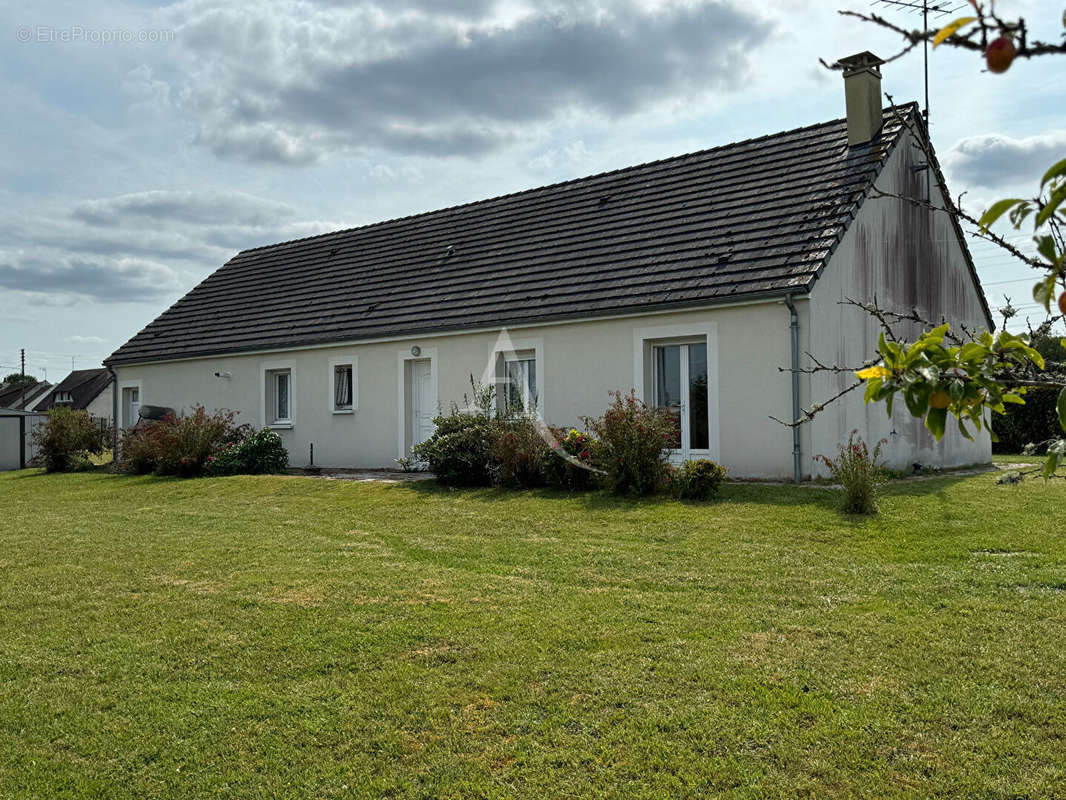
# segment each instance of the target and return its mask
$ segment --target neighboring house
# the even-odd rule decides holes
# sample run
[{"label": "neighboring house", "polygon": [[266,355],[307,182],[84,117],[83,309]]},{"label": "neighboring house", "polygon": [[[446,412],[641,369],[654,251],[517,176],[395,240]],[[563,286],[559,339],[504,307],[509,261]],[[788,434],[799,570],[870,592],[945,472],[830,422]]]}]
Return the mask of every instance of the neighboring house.
[{"label": "neighboring house", "polygon": [[34,408],[39,412],[47,412],[51,407],[63,405],[76,409],[87,411],[92,418],[108,425],[112,424],[113,410],[113,381],[108,368],[80,370],[73,371],[50,391]]},{"label": "neighboring house", "polygon": [[0,386],[0,410],[25,410],[32,409],[39,400],[53,385],[45,381],[35,381],[24,386],[12,386],[8,385]]},{"label": "neighboring house", "polygon": [[[233,409],[241,420],[278,429],[295,464],[304,463],[313,442],[316,462],[329,466],[385,467],[433,432],[432,416],[471,394],[471,377],[497,381],[502,395],[529,401],[550,424],[580,425],[581,416],[602,414],[613,390],[634,390],[646,401],[670,408],[680,421],[682,441],[675,458],[713,458],[739,477],[784,478],[821,472],[815,455],[830,454],[854,427],[871,441],[890,436],[884,452],[892,466],[969,464],[991,460],[989,436],[969,442],[952,430],[939,445],[899,404],[891,421],[883,405],[863,406],[861,392],[852,392],[794,433],[769,418],[792,419],[794,399],[805,408],[844,389],[851,376],[800,374],[793,388],[791,356],[808,352],[827,363],[859,365],[875,350],[878,328],[864,312],[840,303],[847,296],[980,329],[994,326],[957,220],[922,203],[943,207],[947,190],[937,163],[926,163],[924,122],[915,104],[881,112],[879,59],[867,53],[846,60],[847,118],[462,206],[241,252],[106,359],[117,374],[123,426],[135,422],[135,403]],[[870,196],[875,183],[879,189],[921,202]]]}]

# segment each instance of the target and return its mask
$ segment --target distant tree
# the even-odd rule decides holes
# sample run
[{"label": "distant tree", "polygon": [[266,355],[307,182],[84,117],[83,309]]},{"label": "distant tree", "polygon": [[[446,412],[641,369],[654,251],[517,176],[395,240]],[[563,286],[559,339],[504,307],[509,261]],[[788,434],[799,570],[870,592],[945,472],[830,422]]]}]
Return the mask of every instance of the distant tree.
[{"label": "distant tree", "polygon": [[13,388],[24,384],[29,385],[35,384],[37,380],[34,376],[28,375],[22,375],[19,373],[11,373],[5,377],[1,383],[7,388]]}]

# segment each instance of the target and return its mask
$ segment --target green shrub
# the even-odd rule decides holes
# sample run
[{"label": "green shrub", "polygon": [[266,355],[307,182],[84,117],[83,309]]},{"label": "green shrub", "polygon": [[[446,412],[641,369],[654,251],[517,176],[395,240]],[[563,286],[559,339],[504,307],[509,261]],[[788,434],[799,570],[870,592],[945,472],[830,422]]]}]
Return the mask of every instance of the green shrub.
[{"label": "green shrub", "polygon": [[686,461],[675,472],[673,476],[674,493],[682,500],[709,500],[716,497],[725,478],[727,473],[725,468],[713,461],[704,459]]},{"label": "green shrub", "polygon": [[601,441],[601,455],[604,487],[615,493],[645,495],[664,490],[670,483],[670,472],[667,459],[669,446],[676,440],[677,423],[667,410],[649,406],[637,398],[634,391],[626,395],[615,391],[612,403],[602,418],[587,421],[588,426]]},{"label": "green shrub", "polygon": [[37,450],[36,458],[44,467],[47,472],[61,472],[82,470],[91,467],[89,455],[99,455],[106,451],[107,432],[98,427],[85,410],[73,410],[65,406],[56,406],[48,410],[46,422],[36,428],[33,433],[32,439]]},{"label": "green shrub", "polygon": [[581,490],[590,488],[597,482],[598,474],[597,466],[600,443],[587,432],[580,432],[573,428],[568,431],[556,428],[552,429],[556,442],[551,453],[544,458],[542,467],[546,485],[555,488],[570,490]]},{"label": "green shrub", "polygon": [[491,463],[494,440],[493,419],[486,413],[470,413],[453,408],[450,414],[440,416],[435,419],[436,430],[430,438],[412,448],[413,456],[420,461],[425,462],[441,483],[454,486],[488,486],[492,484]]},{"label": "green shrub", "polygon": [[832,459],[820,454],[815,458],[826,464],[834,480],[842,485],[844,492],[842,510],[847,513],[864,514],[873,514],[877,513],[876,502],[877,496],[886,479],[882,464],[878,461],[882,446],[888,440],[880,440],[871,452],[856,430],[852,430],[847,443],[838,446],[838,458]]},{"label": "green shrub", "polygon": [[283,472],[288,467],[288,454],[279,435],[268,427],[249,434],[239,440],[226,443],[214,454],[207,457],[204,473],[215,476],[246,474],[274,474]]}]

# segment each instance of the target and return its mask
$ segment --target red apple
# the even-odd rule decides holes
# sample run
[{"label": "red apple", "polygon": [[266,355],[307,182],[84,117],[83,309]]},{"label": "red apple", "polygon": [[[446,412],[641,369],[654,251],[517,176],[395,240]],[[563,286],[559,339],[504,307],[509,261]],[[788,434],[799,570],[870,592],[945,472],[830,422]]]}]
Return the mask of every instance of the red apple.
[{"label": "red apple", "polygon": [[1001,36],[991,41],[986,50],[986,61],[989,71],[995,73],[1002,73],[1008,70],[1016,54],[1016,48],[1011,38],[1007,36]]},{"label": "red apple", "polygon": [[1058,305],[1061,312],[1066,317],[1066,290],[1059,296]]}]

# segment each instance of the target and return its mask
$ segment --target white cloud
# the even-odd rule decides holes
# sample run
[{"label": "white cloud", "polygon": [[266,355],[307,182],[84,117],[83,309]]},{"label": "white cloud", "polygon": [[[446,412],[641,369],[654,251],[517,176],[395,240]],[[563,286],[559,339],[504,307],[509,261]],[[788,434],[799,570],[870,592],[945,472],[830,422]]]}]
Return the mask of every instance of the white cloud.
[{"label": "white cloud", "polygon": [[1066,150],[1066,130],[1054,130],[1044,134],[1020,138],[1014,138],[994,133],[962,138],[944,156],[945,165],[953,175],[968,185],[992,189],[1029,184],[1034,194],[1040,177]]},{"label": "white cloud", "polygon": [[533,4],[506,15],[489,2],[451,2],[443,8],[427,2],[408,2],[400,9],[364,2],[354,6],[286,0],[220,5],[194,0],[168,8],[186,57],[180,107],[198,128],[197,140],[222,158],[309,165],[326,153],[377,149],[404,154],[477,156],[528,136],[532,128],[574,111],[611,117],[630,114],[669,101],[735,89],[743,82],[751,52],[771,35],[772,26],[742,7],[723,2],[663,3],[652,10],[624,0],[611,3]]},{"label": "white cloud", "polygon": [[71,335],[64,338],[64,342],[75,344],[85,344],[89,345],[98,344],[102,344],[107,340],[102,337],[96,336]]},{"label": "white cloud", "polygon": [[96,302],[154,301],[187,290],[240,249],[311,235],[344,226],[340,223],[299,219],[291,207],[239,192],[155,190],[82,201],[67,213],[8,214],[0,224],[0,287],[31,295],[35,303],[53,302],[66,303],[72,298],[89,298]]}]

